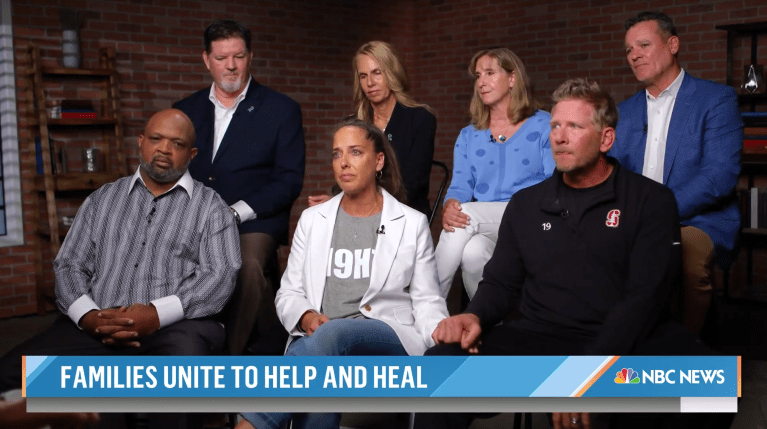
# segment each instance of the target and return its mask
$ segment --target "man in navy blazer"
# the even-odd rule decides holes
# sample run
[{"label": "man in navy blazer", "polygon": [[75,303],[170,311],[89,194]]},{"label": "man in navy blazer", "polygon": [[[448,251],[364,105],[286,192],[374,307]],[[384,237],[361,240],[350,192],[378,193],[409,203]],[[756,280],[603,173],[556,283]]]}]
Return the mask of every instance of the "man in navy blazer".
[{"label": "man in navy blazer", "polygon": [[[305,148],[300,107],[295,101],[256,82],[250,75],[251,49],[251,33],[244,25],[232,20],[216,21],[205,30],[203,59],[214,80],[210,88],[204,88],[173,105],[188,115],[195,127],[198,155],[188,167],[192,177],[217,191],[230,207],[239,227],[243,264],[228,313],[234,317],[226,321],[229,351],[237,355],[244,350],[257,318],[259,332],[267,343],[256,346],[261,350],[281,352],[287,336],[276,318],[273,293],[263,275],[263,269],[279,244],[287,244],[290,210],[302,189],[305,159]],[[272,336],[275,330],[281,331],[282,335]]]},{"label": "man in navy blazer", "polygon": [[627,59],[637,79],[647,87],[619,105],[620,118],[616,131],[616,142],[610,153],[625,167],[668,186],[676,197],[682,229],[682,247],[684,271],[684,323],[695,332],[700,332],[710,303],[711,295],[714,257],[724,267],[736,241],[740,226],[740,215],[735,194],[735,187],[740,170],[740,157],[742,146],[742,124],[736,93],[733,88],[690,76],[680,66],[678,60],[679,40],[671,18],[659,12],[643,12],[627,21],[625,43]]}]

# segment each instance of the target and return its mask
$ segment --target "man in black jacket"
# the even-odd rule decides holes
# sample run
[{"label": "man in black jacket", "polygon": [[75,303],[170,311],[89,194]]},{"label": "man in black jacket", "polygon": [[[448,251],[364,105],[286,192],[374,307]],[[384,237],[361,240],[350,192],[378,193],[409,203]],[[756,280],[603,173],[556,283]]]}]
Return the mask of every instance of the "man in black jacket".
[{"label": "man in black jacket", "polygon": [[[230,207],[239,229],[242,264],[235,291],[224,312],[227,335],[227,348],[230,354],[243,354],[253,332],[254,341],[246,350],[254,354],[283,354],[288,335],[277,319],[273,291],[265,276],[265,269],[273,265],[277,246],[287,243],[291,206],[302,190],[305,165],[305,147],[300,106],[293,100],[257,82],[251,75],[250,65],[253,57],[250,29],[232,19],[213,22],[205,29],[203,60],[214,81],[211,85],[175,103],[174,107],[186,113],[194,125],[198,155],[189,165],[189,171],[193,178],[214,189]],[[279,282],[272,272],[271,281]]]},{"label": "man in black jacket", "polygon": [[[486,266],[477,293],[464,313],[441,321],[432,335],[437,345],[428,351],[427,355],[474,353],[489,355],[567,355],[696,354],[707,350],[679,325],[669,322],[669,304],[680,283],[681,263],[679,222],[673,193],[662,185],[625,169],[606,154],[613,145],[618,115],[613,99],[595,83],[579,79],[565,82],[554,92],[550,139],[557,170],[551,178],[514,194],[504,214],[494,255]],[[419,415],[416,427],[467,427],[473,416]],[[588,414],[555,414],[555,427],[588,425]],[[522,318],[499,324],[517,307]]]}]

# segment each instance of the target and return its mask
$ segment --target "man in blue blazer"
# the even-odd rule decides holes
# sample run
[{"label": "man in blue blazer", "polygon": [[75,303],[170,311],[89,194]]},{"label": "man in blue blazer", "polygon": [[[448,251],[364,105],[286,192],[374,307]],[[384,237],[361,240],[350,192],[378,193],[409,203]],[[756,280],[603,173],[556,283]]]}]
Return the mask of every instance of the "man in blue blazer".
[{"label": "man in blue blazer", "polygon": [[[203,59],[214,80],[210,88],[204,88],[173,105],[188,115],[195,127],[198,155],[188,167],[192,177],[217,191],[230,207],[239,227],[243,264],[228,312],[232,317],[226,321],[229,352],[239,355],[244,349],[258,317],[259,334],[267,342],[256,346],[260,351],[281,353],[287,336],[276,317],[273,292],[264,278],[263,269],[279,244],[287,244],[290,210],[302,189],[305,159],[305,150],[300,107],[295,101],[256,82],[250,75],[251,49],[251,32],[235,20],[216,21],[205,30]],[[282,333],[274,337],[275,330]]]},{"label": "man in blue blazer", "polygon": [[736,93],[733,88],[689,76],[680,66],[678,60],[679,40],[671,18],[659,12],[643,12],[627,21],[625,43],[627,59],[637,79],[647,87],[619,105],[620,118],[616,131],[616,142],[610,153],[625,167],[668,186],[676,197],[682,229],[682,244],[684,275],[684,321],[689,328],[700,333],[711,299],[714,256],[721,266],[725,266],[736,241],[740,226],[740,215],[735,194],[735,187],[740,170],[740,157],[742,146],[742,124]]}]

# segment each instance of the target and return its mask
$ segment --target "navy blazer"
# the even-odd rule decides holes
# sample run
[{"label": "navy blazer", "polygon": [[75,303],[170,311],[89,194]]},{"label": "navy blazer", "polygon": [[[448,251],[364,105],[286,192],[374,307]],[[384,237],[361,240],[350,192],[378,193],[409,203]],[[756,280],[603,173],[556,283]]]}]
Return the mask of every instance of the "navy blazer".
[{"label": "navy blazer", "polygon": [[178,102],[173,106],[187,114],[195,126],[198,153],[188,167],[192,177],[217,191],[229,206],[241,200],[248,204],[256,214],[256,218],[241,224],[239,228],[240,234],[255,232],[267,233],[272,236],[277,244],[287,244],[290,211],[293,203],[302,190],[305,163],[305,147],[300,106],[290,98],[259,84],[251,76],[250,85],[244,99],[238,105],[214,159],[212,155],[214,132],[214,104],[209,100],[210,88],[203,89]]},{"label": "navy blazer", "polygon": [[428,199],[430,178],[434,148],[434,142],[437,124],[436,119],[427,109],[420,107],[410,108],[397,103],[384,132],[395,152],[404,186],[407,192],[407,205],[423,213],[428,217],[432,211]]},{"label": "navy blazer", "polygon": [[[719,257],[734,248],[740,225],[740,214],[735,193],[735,188],[740,171],[740,159],[742,147],[742,120],[739,111],[737,95],[733,88],[685,74],[675,102],[669,126],[664,163],[663,183],[673,191],[677,201],[681,224],[697,227],[707,233],[714,244]],[[619,104],[620,119],[616,130],[616,140],[610,152],[624,167],[641,175],[643,168],[648,125],[646,92],[643,90]]]}]

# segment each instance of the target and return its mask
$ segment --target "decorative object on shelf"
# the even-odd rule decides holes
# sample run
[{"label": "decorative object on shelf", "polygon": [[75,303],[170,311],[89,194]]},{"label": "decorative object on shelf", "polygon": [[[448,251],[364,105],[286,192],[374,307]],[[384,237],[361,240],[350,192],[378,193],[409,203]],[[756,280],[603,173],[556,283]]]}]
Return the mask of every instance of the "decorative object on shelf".
[{"label": "decorative object on shelf", "polygon": [[752,65],[748,66],[744,66],[744,81],[742,88],[748,93],[755,93],[758,91],[765,92],[764,75],[764,70],[762,65]]},{"label": "decorative object on shelf", "polygon": [[50,107],[49,108],[49,117],[52,119],[56,119],[61,118],[62,109],[61,106],[61,102],[58,100],[53,100]]},{"label": "decorative object on shelf", "polygon": [[62,53],[63,57],[62,62],[64,67],[71,68],[76,68],[80,67],[81,58],[80,55],[79,36],[78,32],[82,22],[80,15],[77,11],[70,9],[62,8],[60,11],[60,20],[62,27]]},{"label": "decorative object on shelf", "polygon": [[83,172],[99,172],[103,170],[103,164],[101,161],[101,154],[99,148],[88,148],[82,150],[83,168]]}]

